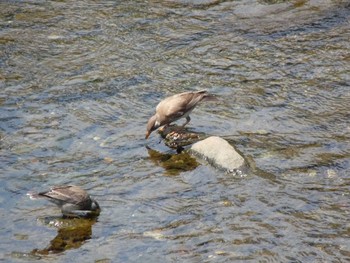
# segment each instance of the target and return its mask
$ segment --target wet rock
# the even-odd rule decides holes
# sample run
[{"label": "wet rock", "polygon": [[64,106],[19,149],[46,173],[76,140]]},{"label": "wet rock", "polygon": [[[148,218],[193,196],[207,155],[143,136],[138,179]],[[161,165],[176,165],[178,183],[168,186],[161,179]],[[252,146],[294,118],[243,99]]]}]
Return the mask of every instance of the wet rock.
[{"label": "wet rock", "polygon": [[190,152],[206,160],[211,164],[216,167],[220,169],[226,170],[228,172],[236,173],[240,173],[246,166],[244,158],[225,140],[216,136],[212,136],[208,138],[201,141],[197,142],[190,147]]},{"label": "wet rock", "polygon": [[169,148],[178,149],[192,144],[201,140],[205,138],[205,135],[200,133],[196,133],[192,132],[187,129],[180,126],[174,125],[170,125],[163,129],[158,130],[163,139],[164,137],[164,142]]}]

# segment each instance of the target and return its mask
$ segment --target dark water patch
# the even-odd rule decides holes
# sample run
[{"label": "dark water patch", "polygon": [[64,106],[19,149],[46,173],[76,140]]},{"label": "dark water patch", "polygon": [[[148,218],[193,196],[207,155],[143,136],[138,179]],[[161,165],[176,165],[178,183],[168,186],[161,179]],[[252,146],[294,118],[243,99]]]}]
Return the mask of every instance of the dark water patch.
[{"label": "dark water patch", "polygon": [[324,15],[323,13],[321,18],[316,18],[316,20],[308,23],[301,26],[293,26],[287,30],[275,32],[266,36],[260,34],[259,38],[273,40],[285,37],[299,35],[307,34],[320,33],[325,31],[329,31],[337,27],[342,26],[346,24],[348,20],[350,15],[349,8],[345,5],[343,6],[341,5],[333,10],[327,10]]}]

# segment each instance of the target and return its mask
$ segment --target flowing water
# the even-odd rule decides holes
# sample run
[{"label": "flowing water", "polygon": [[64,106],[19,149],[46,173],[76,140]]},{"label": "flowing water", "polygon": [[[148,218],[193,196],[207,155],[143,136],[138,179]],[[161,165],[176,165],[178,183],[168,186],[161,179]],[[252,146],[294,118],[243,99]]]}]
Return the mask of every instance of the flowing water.
[{"label": "flowing water", "polygon": [[[182,1],[44,1],[38,0],[26,1],[4,0],[0,2],[0,119],[0,180],[1,226],[0,257],[2,262],[32,261],[49,262],[344,262],[350,261],[350,41],[350,6],[348,1],[328,0],[269,1],[265,0],[229,1],[206,0]],[[166,165],[176,152],[161,144],[157,134],[153,133],[148,141],[144,140],[146,124],[160,98],[176,93],[204,88],[223,99],[219,103],[204,104],[194,110],[189,126],[193,131],[220,136],[232,143],[252,164],[251,171],[243,176],[226,174],[201,161],[197,167]],[[48,203],[31,201],[25,194],[31,190],[44,190],[53,185],[70,183],[81,186],[99,201],[103,211],[96,221],[61,220],[59,209]]]}]

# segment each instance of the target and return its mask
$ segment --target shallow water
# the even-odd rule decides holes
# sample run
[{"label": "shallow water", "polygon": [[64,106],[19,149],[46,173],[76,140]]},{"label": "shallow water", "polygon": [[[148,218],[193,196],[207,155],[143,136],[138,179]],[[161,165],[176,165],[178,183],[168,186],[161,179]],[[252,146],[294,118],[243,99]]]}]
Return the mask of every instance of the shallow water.
[{"label": "shallow water", "polygon": [[[56,262],[162,262],[344,262],[350,260],[349,224],[350,162],[350,56],[350,7],[347,1],[308,0],[300,1],[107,1],[85,1],[4,1],[0,2],[1,44],[0,71],[0,134],[1,138],[0,161],[0,212],[2,217],[0,249],[1,257],[6,262],[33,260]],[[236,146],[243,155],[254,163],[251,172],[242,177],[229,175],[216,170],[203,162],[193,170],[169,170],[161,158],[155,159],[154,154],[175,154],[161,143],[156,133],[146,143],[144,139],[146,122],[160,99],[176,92],[206,89],[222,98],[220,103],[202,105],[193,112],[190,126],[193,131],[221,136]],[[60,210],[44,202],[33,202],[25,195],[28,191],[45,189],[52,185],[66,183],[80,185],[98,200],[103,210],[97,221],[88,224],[87,235],[74,247],[67,246],[62,251],[38,252],[51,247],[50,242],[64,230],[59,220]]]}]

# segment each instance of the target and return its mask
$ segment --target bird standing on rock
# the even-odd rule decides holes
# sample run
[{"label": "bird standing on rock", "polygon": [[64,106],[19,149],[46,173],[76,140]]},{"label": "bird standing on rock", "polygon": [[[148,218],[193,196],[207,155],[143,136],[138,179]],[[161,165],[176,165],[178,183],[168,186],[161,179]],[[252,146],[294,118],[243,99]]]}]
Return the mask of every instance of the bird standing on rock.
[{"label": "bird standing on rock", "polygon": [[83,217],[96,216],[100,213],[100,209],[99,204],[95,200],[90,197],[86,191],[77,186],[71,185],[65,185],[61,186],[55,186],[51,187],[49,191],[39,192],[40,193],[30,192],[26,194],[32,199],[36,199],[43,198],[49,201],[55,203],[59,207],[60,207],[63,215],[69,217]]},{"label": "bird standing on rock", "polygon": [[162,126],[167,125],[178,120],[182,118],[186,118],[186,122],[181,126],[183,127],[189,123],[191,119],[189,115],[199,102],[204,101],[212,101],[217,99],[214,95],[208,94],[206,90],[199,91],[191,92],[186,92],[174,95],[166,98],[159,103],[156,108],[156,113],[149,120],[147,126],[146,136],[145,137],[146,139],[150,136],[151,132],[157,129]]}]

